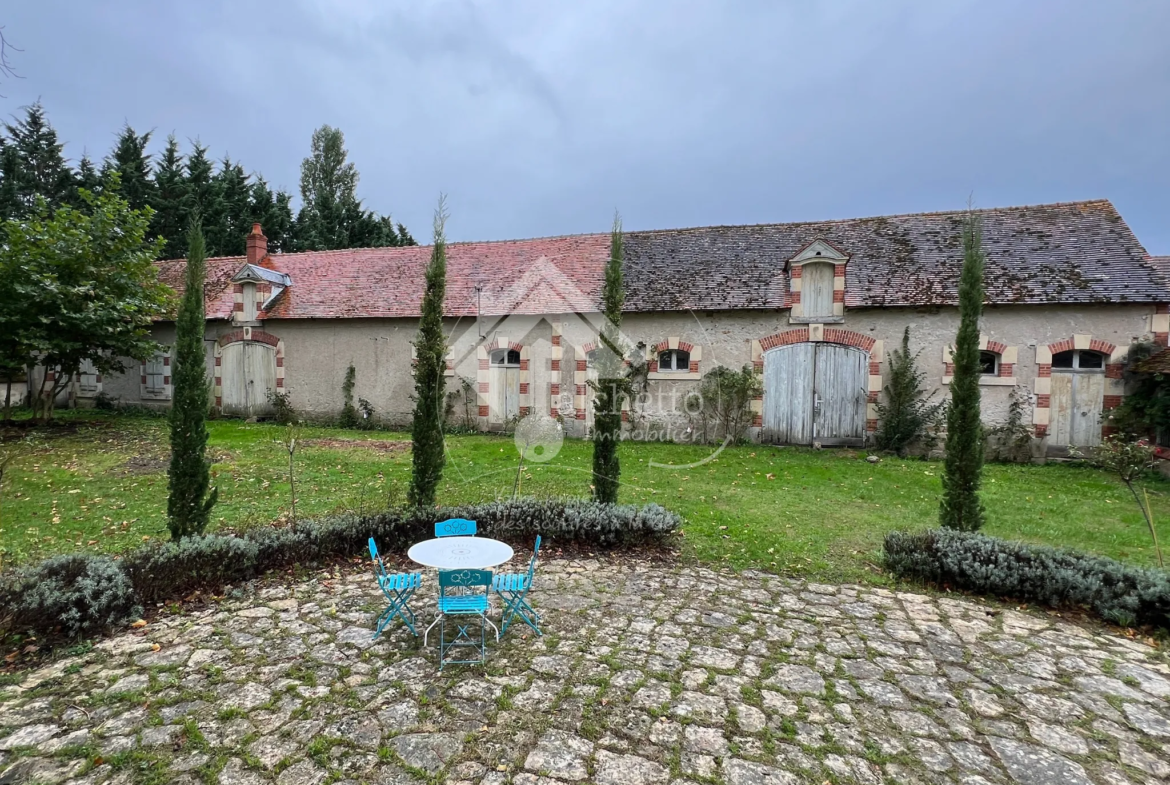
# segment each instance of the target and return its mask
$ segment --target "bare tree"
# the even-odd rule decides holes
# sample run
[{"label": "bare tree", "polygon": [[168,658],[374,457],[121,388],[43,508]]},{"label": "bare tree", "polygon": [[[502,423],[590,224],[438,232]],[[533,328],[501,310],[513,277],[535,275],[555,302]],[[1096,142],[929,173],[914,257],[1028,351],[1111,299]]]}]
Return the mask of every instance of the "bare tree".
[{"label": "bare tree", "polygon": [[15,78],[23,78],[16,70],[9,58],[9,51],[13,51],[17,52],[24,51],[17,48],[7,41],[4,32],[4,26],[0,26],[0,77]]}]

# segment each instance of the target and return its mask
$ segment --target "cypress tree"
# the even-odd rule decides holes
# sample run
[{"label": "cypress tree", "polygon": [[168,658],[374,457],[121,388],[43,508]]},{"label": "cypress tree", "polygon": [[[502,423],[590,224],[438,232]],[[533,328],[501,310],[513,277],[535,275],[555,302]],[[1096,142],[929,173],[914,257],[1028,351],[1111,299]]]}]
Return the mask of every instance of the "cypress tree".
[{"label": "cypress tree", "polygon": [[959,327],[952,356],[954,367],[950,404],[947,411],[946,455],[942,480],[943,496],[940,507],[940,522],[945,527],[966,531],[976,531],[983,525],[983,507],[978,494],[984,457],[984,442],[980,411],[979,322],[983,299],[985,253],[982,246],[981,226],[978,214],[969,210],[962,227],[963,264],[959,286]]},{"label": "cypress tree", "polygon": [[911,353],[909,345],[910,327],[905,326],[901,347],[890,352],[888,382],[884,389],[885,399],[877,404],[879,424],[875,437],[875,444],[879,449],[891,451],[903,457],[911,445],[925,437],[930,427],[936,424],[943,404],[929,402],[932,395],[926,383],[926,373],[918,367],[917,361],[920,353]]},{"label": "cypress tree", "polygon": [[204,351],[205,318],[204,305],[205,253],[202,233],[198,222],[193,222],[188,237],[189,252],[185,274],[185,287],[176,322],[176,340],[175,361],[172,371],[174,388],[170,422],[171,461],[169,471],[168,527],[173,540],[203,533],[218,495],[217,488],[210,488],[210,462],[205,456],[208,437],[206,422],[209,404],[209,391],[206,377]]},{"label": "cypress tree", "polygon": [[183,158],[176,138],[172,133],[167,140],[167,145],[160,159],[154,175],[154,200],[151,206],[156,210],[151,222],[154,235],[167,240],[163,254],[166,259],[182,258],[185,254],[186,232],[191,223],[187,183]]},{"label": "cypress tree", "polygon": [[619,331],[624,303],[623,260],[623,236],[620,216],[615,215],[611,236],[611,254],[606,267],[603,294],[603,309],[606,319],[600,336],[601,346],[598,355],[598,378],[594,394],[593,462],[592,466],[594,499],[601,502],[616,504],[620,482],[620,464],[618,450],[621,433],[621,404],[627,392],[626,380],[623,376],[623,361],[625,354]]},{"label": "cypress tree", "polygon": [[425,276],[425,291],[422,304],[419,330],[415,345],[417,358],[415,369],[415,403],[412,425],[412,476],[407,499],[412,506],[434,507],[436,491],[445,463],[445,450],[442,422],[445,406],[445,372],[447,347],[442,324],[446,283],[445,223],[447,216],[444,199],[440,198],[434,221],[434,244]]},{"label": "cypress tree", "polygon": [[116,170],[120,176],[120,194],[130,205],[132,209],[139,210],[152,204],[154,196],[151,156],[146,150],[152,134],[148,131],[140,136],[127,123],[122,130],[104,168],[103,179]]}]

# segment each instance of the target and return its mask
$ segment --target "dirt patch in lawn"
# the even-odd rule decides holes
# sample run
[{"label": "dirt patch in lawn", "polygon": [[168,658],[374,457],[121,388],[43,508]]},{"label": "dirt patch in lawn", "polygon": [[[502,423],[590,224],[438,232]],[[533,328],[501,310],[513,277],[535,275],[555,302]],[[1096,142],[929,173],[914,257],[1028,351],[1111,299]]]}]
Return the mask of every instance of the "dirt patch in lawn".
[{"label": "dirt patch in lawn", "polygon": [[321,447],[329,449],[367,449],[382,453],[398,453],[408,451],[412,443],[405,441],[375,440],[340,439],[332,438],[319,438],[317,439],[306,439],[301,443],[306,446]]},{"label": "dirt patch in lawn", "polygon": [[158,473],[167,470],[170,458],[169,454],[161,455],[140,454],[133,456],[116,469],[115,473],[124,476],[142,475]]}]

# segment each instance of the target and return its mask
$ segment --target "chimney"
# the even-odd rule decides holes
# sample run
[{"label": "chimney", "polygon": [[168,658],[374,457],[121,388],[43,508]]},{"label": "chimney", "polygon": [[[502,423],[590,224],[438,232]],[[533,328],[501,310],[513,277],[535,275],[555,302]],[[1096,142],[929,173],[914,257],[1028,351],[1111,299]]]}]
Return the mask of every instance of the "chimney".
[{"label": "chimney", "polygon": [[262,232],[260,223],[254,223],[251,232],[246,238],[247,258],[249,264],[258,264],[268,255],[267,246],[267,238]]}]

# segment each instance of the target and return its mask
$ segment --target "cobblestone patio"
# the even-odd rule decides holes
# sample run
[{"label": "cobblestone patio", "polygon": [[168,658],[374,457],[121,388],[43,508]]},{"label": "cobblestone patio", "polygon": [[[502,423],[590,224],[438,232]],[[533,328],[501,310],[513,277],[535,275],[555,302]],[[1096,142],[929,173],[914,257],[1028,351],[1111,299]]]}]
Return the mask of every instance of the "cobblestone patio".
[{"label": "cobblestone patio", "polygon": [[[356,571],[285,584],[264,583],[254,594],[99,642],[94,650],[32,673],[0,693],[0,783],[329,783],[458,783],[462,785],[657,785],[722,782],[737,785],[835,782],[1112,783],[1157,781],[1170,777],[1170,670],[1163,655],[1143,644],[1031,612],[1001,611],[975,602],[859,587],[814,585],[753,573],[734,576],[700,569],[614,561],[552,561],[541,563],[535,604],[545,615],[543,640],[514,629],[492,652],[486,669],[463,667],[438,673],[434,651],[425,651],[397,627],[375,644],[369,638],[380,597],[369,573]],[[414,600],[429,618],[433,591]]]}]

